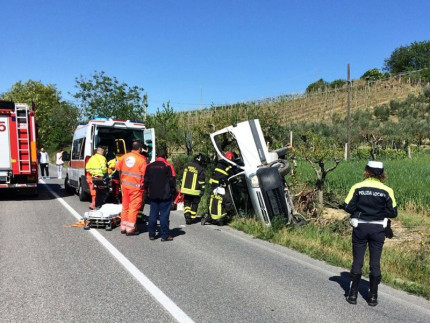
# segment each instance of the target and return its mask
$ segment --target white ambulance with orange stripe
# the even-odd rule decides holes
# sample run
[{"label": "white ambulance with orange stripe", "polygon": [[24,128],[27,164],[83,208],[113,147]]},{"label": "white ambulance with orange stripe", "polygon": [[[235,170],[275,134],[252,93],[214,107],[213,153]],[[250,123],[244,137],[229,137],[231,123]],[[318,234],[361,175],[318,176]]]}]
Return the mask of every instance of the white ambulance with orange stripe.
[{"label": "white ambulance with orange stripe", "polygon": [[65,183],[65,190],[71,194],[77,192],[81,201],[86,201],[90,198],[90,193],[86,178],[86,173],[85,166],[91,156],[95,153],[96,149],[100,146],[104,148],[106,157],[108,161],[131,150],[132,142],[136,140],[140,141],[149,147],[149,162],[155,161],[155,138],[154,129],[146,129],[144,123],[135,121],[114,119],[103,117],[96,117],[85,124],[81,124],[75,129],[70,155],[63,159],[69,161]]}]

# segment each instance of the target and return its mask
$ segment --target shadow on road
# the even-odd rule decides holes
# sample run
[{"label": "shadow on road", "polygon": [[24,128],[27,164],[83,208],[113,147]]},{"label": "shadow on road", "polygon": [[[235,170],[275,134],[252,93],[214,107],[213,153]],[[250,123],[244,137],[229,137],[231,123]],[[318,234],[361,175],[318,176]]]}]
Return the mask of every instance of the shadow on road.
[{"label": "shadow on road", "polygon": [[[337,282],[343,289],[345,298],[347,296],[350,288],[350,273],[348,272],[342,272],[341,271],[340,276],[333,276],[328,279],[331,281]],[[369,285],[368,281],[362,279],[360,283],[359,290],[359,294],[364,298],[366,298],[368,293]]]}]

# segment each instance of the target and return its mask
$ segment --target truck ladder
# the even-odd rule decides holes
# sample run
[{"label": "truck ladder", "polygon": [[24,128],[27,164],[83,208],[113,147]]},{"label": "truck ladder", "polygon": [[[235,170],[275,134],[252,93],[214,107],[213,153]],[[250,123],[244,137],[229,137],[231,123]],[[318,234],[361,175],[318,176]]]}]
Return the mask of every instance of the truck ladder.
[{"label": "truck ladder", "polygon": [[16,104],[15,110],[17,126],[17,135],[18,159],[19,173],[29,174],[31,173],[30,152],[31,149],[30,144],[29,119],[28,116],[29,110],[27,105]]}]

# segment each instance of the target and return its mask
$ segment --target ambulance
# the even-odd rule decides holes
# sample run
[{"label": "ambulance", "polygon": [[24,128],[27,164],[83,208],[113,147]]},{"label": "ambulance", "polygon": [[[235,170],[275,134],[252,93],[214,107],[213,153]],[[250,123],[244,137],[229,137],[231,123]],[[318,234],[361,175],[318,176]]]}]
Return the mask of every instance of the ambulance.
[{"label": "ambulance", "polygon": [[114,119],[103,117],[96,117],[85,124],[80,124],[77,128],[74,133],[70,155],[62,159],[69,162],[64,185],[66,190],[70,194],[78,193],[80,201],[88,201],[90,197],[90,193],[86,178],[86,172],[85,167],[89,159],[96,151],[97,147],[102,146],[105,150],[105,155],[108,161],[116,156],[121,156],[127,152],[131,151],[132,142],[137,140],[147,145],[149,149],[148,158],[148,162],[154,161],[156,156],[155,145],[155,136],[154,129],[146,129],[144,123],[135,121]]}]

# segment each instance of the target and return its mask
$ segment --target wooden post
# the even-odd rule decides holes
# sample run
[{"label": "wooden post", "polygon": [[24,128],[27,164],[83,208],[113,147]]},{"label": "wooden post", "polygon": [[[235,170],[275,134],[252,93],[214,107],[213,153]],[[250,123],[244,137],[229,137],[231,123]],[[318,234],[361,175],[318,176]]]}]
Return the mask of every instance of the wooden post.
[{"label": "wooden post", "polygon": [[351,135],[351,125],[350,106],[350,93],[351,89],[350,74],[350,64],[347,64],[347,143],[346,158],[347,162],[350,158],[350,153]]}]

